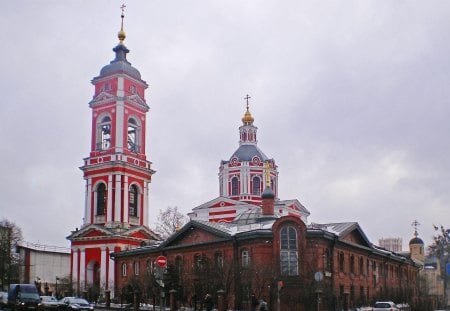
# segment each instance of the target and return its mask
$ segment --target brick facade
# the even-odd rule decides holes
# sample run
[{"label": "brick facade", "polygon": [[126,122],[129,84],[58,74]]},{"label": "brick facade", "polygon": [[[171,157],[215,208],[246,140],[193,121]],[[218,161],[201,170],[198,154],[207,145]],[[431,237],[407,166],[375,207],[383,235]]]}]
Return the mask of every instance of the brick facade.
[{"label": "brick facade", "polygon": [[[394,253],[374,247],[367,239],[357,223],[350,223],[307,226],[296,217],[287,216],[281,218],[260,216],[244,224],[221,224],[197,221],[191,221],[162,244],[112,254],[116,264],[116,296],[124,300],[130,299],[130,292],[139,291],[141,301],[158,302],[161,289],[168,295],[169,290],[176,290],[176,298],[179,305],[200,307],[204,296],[209,292],[217,300],[217,291],[225,290],[225,302],[230,309],[250,310],[250,298],[252,293],[268,302],[270,310],[276,310],[279,299],[280,310],[317,310],[317,296],[320,298],[319,310],[348,309],[383,299],[413,303],[417,295],[417,283],[418,267],[410,259]],[[284,261],[282,251],[285,246],[282,231],[289,227],[295,231],[296,243],[289,252],[290,259]],[[158,275],[155,260],[158,255],[167,256],[168,264],[164,274],[164,287],[160,287],[154,277]],[[317,271],[322,278],[316,281]],[[279,291],[278,284],[283,284]]]}]

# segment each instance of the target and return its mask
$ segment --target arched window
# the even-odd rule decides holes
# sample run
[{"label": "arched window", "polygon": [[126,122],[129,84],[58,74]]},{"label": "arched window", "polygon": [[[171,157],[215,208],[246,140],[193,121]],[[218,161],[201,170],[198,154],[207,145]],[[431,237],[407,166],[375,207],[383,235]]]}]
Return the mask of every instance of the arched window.
[{"label": "arched window", "polygon": [[234,195],[239,195],[239,184],[238,179],[237,177],[233,177],[231,180],[231,195],[236,196]]},{"label": "arched window", "polygon": [[250,265],[250,255],[248,250],[242,250],[241,254],[242,266],[243,267],[249,267]]},{"label": "arched window", "polygon": [[106,204],[107,196],[106,187],[104,183],[100,183],[97,187],[96,194],[96,215],[100,216],[101,215],[105,215],[106,208]]},{"label": "arched window", "polygon": [[255,195],[260,195],[261,193],[261,185],[260,178],[256,176],[254,176],[252,182],[252,194]]},{"label": "arched window", "polygon": [[129,192],[129,215],[133,217],[137,217],[138,215],[138,189],[136,185],[131,185]]},{"label": "arched window", "polygon": [[97,126],[97,130],[96,149],[99,150],[106,150],[110,148],[111,146],[111,118],[108,116],[106,116],[101,119]]},{"label": "arched window", "polygon": [[178,272],[178,274],[180,278],[183,271],[183,263],[182,258],[181,256],[177,256],[175,259],[175,267],[177,274]]},{"label": "arched window", "polygon": [[345,253],[341,252],[339,254],[339,270],[340,272],[344,272],[344,254]]},{"label": "arched window", "polygon": [[280,236],[280,244],[281,248],[280,255],[281,275],[286,275],[293,276],[298,275],[298,261],[297,232],[295,228],[291,226],[286,226],[281,229]]},{"label": "arched window", "polygon": [[223,256],[224,255],[220,252],[216,252],[215,255],[215,263],[216,267],[220,269],[223,268],[224,261]]},{"label": "arched window", "polygon": [[127,135],[127,146],[128,150],[132,152],[136,152],[136,153],[140,151],[140,142],[139,144],[140,136],[140,130],[139,125],[135,118],[129,118],[128,122]]}]

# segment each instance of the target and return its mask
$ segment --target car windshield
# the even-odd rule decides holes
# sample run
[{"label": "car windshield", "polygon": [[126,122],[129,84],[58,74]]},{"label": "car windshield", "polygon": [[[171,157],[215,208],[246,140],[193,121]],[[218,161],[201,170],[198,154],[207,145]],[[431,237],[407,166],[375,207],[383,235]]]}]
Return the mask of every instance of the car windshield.
[{"label": "car windshield", "polygon": [[27,292],[22,292],[17,295],[22,299],[40,299],[39,295],[37,293]]},{"label": "car windshield", "polygon": [[70,303],[77,304],[89,304],[87,300],[80,298],[75,298],[73,299],[72,299]]},{"label": "car windshield", "polygon": [[47,302],[57,302],[57,299],[55,297],[51,296],[42,296],[41,299],[42,297],[42,301]]},{"label": "car windshield", "polygon": [[373,306],[376,308],[389,308],[392,306],[388,303],[377,303]]}]

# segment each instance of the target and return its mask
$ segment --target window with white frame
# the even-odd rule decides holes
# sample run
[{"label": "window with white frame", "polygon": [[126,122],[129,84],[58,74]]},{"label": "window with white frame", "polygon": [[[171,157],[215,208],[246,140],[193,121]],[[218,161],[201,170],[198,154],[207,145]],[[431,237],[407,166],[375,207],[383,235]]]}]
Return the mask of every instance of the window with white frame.
[{"label": "window with white frame", "polygon": [[127,265],[128,264],[124,263],[122,265],[122,276],[127,276]]},{"label": "window with white frame", "polygon": [[139,275],[139,262],[134,262],[134,275],[137,275],[135,276]]},{"label": "window with white frame", "polygon": [[129,151],[134,152],[136,153],[140,151],[140,142],[139,144],[140,136],[140,128],[138,123],[135,118],[129,118],[128,122],[127,133],[127,147]]},{"label": "window with white frame", "polygon": [[96,149],[99,150],[106,150],[110,148],[111,146],[111,118],[108,116],[104,116],[97,125],[97,130]]},{"label": "window with white frame", "polygon": [[133,217],[137,217],[138,215],[138,189],[136,185],[131,185],[129,192],[129,215]]},{"label": "window with white frame", "polygon": [[106,214],[106,206],[107,196],[106,185],[103,183],[99,183],[96,189],[96,214],[97,216],[101,216]]},{"label": "window with white frame", "polygon": [[252,180],[252,194],[255,195],[260,195],[261,193],[261,181],[259,177],[255,176]]},{"label": "window with white frame", "polygon": [[243,249],[241,253],[242,267],[249,267],[250,265],[250,256],[249,251],[245,249],[244,251]]},{"label": "window with white frame", "polygon": [[298,275],[298,245],[297,241],[298,239],[297,234],[297,230],[292,226],[284,226],[280,232],[280,265],[282,275],[294,276]]},{"label": "window with white frame", "polygon": [[239,195],[239,184],[238,179],[237,177],[233,177],[231,180],[231,195]]}]

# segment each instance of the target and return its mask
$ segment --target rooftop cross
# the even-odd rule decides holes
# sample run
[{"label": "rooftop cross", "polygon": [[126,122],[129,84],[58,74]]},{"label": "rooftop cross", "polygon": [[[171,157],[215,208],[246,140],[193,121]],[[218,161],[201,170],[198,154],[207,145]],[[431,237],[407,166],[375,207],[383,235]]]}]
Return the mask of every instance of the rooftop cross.
[{"label": "rooftop cross", "polygon": [[413,226],[415,230],[414,235],[416,238],[418,235],[417,227],[421,224],[416,220],[414,220],[411,225]]},{"label": "rooftop cross", "polygon": [[251,98],[247,93],[246,97],[243,98],[246,100],[246,108],[248,112],[249,109],[249,99]]}]

